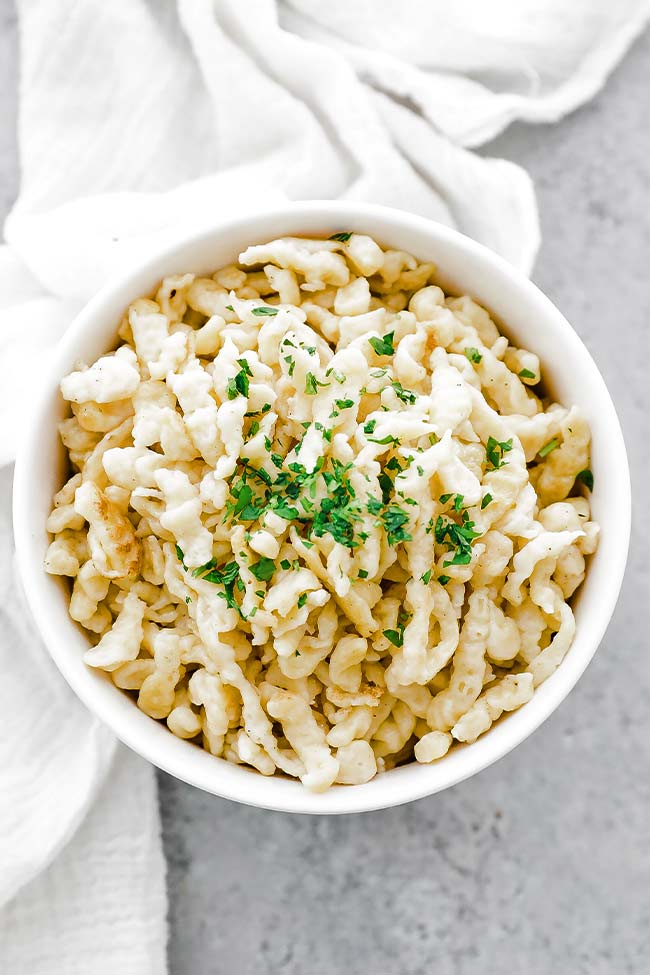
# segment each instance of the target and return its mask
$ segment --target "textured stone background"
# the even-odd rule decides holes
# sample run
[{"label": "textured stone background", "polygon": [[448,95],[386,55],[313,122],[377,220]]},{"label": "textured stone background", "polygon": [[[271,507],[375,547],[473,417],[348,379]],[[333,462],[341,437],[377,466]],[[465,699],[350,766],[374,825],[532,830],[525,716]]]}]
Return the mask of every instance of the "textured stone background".
[{"label": "textured stone background", "polygon": [[[536,180],[545,238],[534,278],[566,314],[591,350],[615,399],[628,441],[636,499],[631,557],[621,600],[600,652],[575,691],[541,730],[496,766],[445,793],[402,808],[345,818],[304,818],[249,809],[208,796],[159,773],[160,796],[169,869],[172,975],[483,975],[506,972],[515,975],[641,975],[650,969],[650,853],[648,808],[650,797],[650,672],[645,614],[649,598],[647,544],[650,529],[647,502],[650,473],[650,431],[647,419],[650,304],[650,128],[648,124],[650,36],[644,36],[594,101],[556,126],[515,126],[483,152],[522,162]],[[12,0],[0,0],[0,214],[4,214],[17,192],[16,115],[16,28]],[[2,502],[8,502],[8,477],[2,476]]]}]

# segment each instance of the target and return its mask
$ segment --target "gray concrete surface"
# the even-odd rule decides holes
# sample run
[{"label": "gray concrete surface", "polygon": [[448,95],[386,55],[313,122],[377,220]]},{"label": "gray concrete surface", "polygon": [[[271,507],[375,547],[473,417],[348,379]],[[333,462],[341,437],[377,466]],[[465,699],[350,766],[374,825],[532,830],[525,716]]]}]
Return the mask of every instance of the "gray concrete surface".
[{"label": "gray concrete surface", "polygon": [[[170,894],[170,968],[172,975],[399,975],[521,975],[642,975],[650,970],[650,776],[650,671],[646,617],[649,597],[647,543],[650,530],[647,502],[650,473],[650,437],[647,419],[650,303],[650,129],[647,118],[650,83],[650,36],[642,38],[595,101],[554,127],[514,127],[484,151],[516,160],[530,169],[538,189],[545,238],[534,278],[565,312],[594,354],[618,406],[630,450],[636,501],[631,557],[621,600],[600,652],[575,691],[540,731],[496,766],[444,794],[402,808],[347,818],[303,818],[259,811],[211,798],[160,773],[159,779]],[[5,209],[16,191],[14,23],[11,0],[0,0],[0,205]]]}]

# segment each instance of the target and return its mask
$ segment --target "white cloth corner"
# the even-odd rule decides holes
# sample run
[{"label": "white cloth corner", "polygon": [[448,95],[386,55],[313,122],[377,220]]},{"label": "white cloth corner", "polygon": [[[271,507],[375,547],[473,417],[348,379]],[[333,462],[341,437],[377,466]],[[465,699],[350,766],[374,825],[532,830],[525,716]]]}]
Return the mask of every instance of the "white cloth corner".
[{"label": "white cloth corner", "polygon": [[[488,245],[528,273],[540,239],[532,181],[518,165],[471,153],[513,121],[554,122],[595,94],[650,16],[649,0],[494,0],[466,0],[454,5],[438,0],[123,0],[68,3],[64,0],[18,0],[21,44],[19,126],[22,190],[4,229],[8,246],[0,249],[0,464],[11,462],[48,352],[77,310],[109,277],[194,227],[287,199],[340,197],[396,205],[448,223]],[[153,769],[116,742],[80,705],[53,667],[32,628],[13,581],[8,472],[0,472],[0,619],[0,701],[9,735],[0,740],[0,968],[9,975],[162,975],[165,971],[165,880]]]}]

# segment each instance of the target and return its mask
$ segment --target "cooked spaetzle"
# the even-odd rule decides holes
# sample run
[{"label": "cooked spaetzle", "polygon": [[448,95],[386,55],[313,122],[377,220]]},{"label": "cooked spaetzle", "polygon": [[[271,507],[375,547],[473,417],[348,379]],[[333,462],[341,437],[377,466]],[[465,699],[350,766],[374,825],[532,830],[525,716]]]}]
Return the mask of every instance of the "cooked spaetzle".
[{"label": "cooked spaetzle", "polygon": [[104,670],[147,714],[216,755],[266,774],[285,773],[317,792],[337,783],[353,786],[410,759],[425,763],[442,759],[454,742],[472,742],[505,712],[524,705],[569,650],[575,626],[569,600],[585,576],[585,559],[596,547],[598,532],[580,484],[591,485],[588,424],[578,410],[553,404],[543,394],[538,357],[508,344],[486,311],[467,296],[450,298],[435,283],[435,267],[359,234],[339,233],[326,240],[286,238],[246,249],[235,264],[204,278],[187,273],[165,279],[154,296],[133,301],[118,328],[121,345],[89,366],[81,363],[60,384],[73,413],[59,428],[70,462],[70,478],[54,498],[45,569],[71,579],[70,613],[90,635],[86,664]]}]

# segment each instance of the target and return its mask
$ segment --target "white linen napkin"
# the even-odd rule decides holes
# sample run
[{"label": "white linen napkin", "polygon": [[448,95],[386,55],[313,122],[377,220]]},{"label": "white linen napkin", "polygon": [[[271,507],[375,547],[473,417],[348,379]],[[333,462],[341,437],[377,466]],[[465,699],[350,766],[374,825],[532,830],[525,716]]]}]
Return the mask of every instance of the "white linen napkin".
[{"label": "white linen napkin", "polygon": [[[79,5],[60,0],[18,0],[21,41],[20,130],[21,194],[5,225],[6,246],[0,252],[0,464],[12,460],[47,354],[79,307],[110,277],[185,230],[283,199],[344,197],[400,206],[456,226],[529,272],[539,240],[534,192],[526,172],[507,161],[482,158],[467,150],[493,137],[512,121],[552,122],[594,95],[650,15],[648,0],[493,0],[463,0],[453,6],[442,0],[247,0],[87,0]],[[159,974],[165,971],[165,883],[153,769],[121,746],[85,711],[58,675],[35,635],[13,579],[10,524],[4,512],[0,526],[0,655],[3,732],[0,742],[0,956],[7,975]],[[0,493],[8,503],[9,477],[2,473]]]}]

